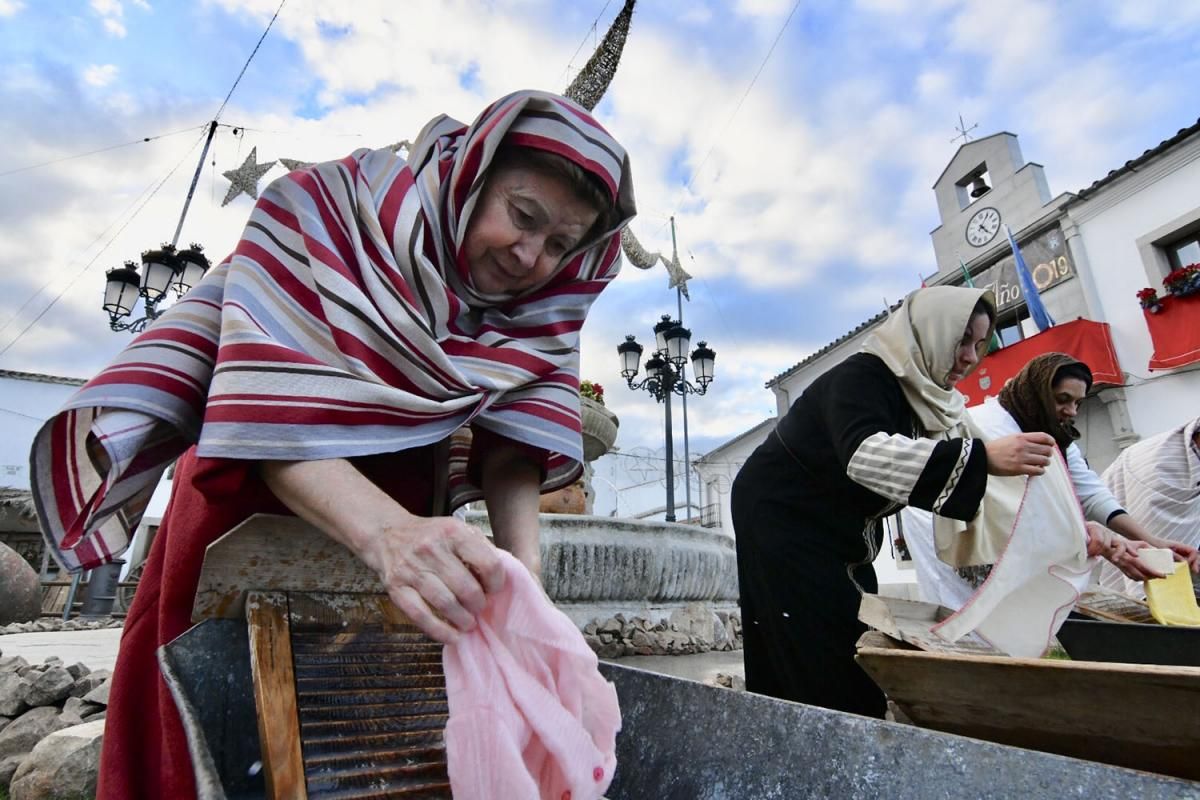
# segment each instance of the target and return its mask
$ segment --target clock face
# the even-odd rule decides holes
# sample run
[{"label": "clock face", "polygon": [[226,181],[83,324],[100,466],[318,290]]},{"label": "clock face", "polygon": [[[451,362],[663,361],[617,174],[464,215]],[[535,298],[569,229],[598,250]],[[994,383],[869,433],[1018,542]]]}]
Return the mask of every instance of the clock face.
[{"label": "clock face", "polygon": [[995,237],[1000,228],[1001,218],[999,213],[995,208],[986,207],[975,213],[968,222],[966,229],[966,240],[972,245],[978,247],[985,245]]}]

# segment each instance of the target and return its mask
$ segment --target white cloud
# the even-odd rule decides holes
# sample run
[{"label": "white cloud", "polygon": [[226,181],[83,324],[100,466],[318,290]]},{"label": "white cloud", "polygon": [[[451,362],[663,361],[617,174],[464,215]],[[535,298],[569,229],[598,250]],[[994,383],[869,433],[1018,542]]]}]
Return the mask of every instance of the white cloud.
[{"label": "white cloud", "polygon": [[96,87],[103,87],[112,83],[116,78],[119,71],[115,65],[111,64],[97,65],[93,64],[85,68],[83,72],[83,81],[89,85]]},{"label": "white cloud", "polygon": [[25,4],[20,0],[0,0],[0,17],[10,17],[15,15],[25,8]]},{"label": "white cloud", "polygon": [[103,19],[103,27],[107,33],[117,38],[124,38],[127,34],[127,30],[123,23],[118,19],[112,17]]}]

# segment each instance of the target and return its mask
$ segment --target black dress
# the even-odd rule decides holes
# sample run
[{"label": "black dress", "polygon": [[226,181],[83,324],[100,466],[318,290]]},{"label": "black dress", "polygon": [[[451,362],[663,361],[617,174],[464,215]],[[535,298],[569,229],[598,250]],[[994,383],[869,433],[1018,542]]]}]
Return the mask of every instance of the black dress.
[{"label": "black dress", "polygon": [[906,504],[965,521],[975,516],[986,486],[986,452],[982,440],[924,438],[897,379],[878,357],[860,352],[838,365],[811,384],[740,470],[733,485],[731,502],[736,537],[748,691],[881,718],[885,710],[884,695],[854,661],[855,643],[866,627],[857,620],[860,592],[878,591],[872,562],[883,538],[877,519]]}]

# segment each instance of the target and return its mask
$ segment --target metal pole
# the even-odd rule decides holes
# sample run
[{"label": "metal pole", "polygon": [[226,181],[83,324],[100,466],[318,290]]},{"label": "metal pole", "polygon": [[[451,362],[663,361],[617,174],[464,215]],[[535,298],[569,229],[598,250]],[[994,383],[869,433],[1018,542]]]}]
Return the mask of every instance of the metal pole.
[{"label": "metal pole", "polygon": [[[690,475],[691,475],[690,464],[687,404],[687,395],[685,391],[682,397],[683,436],[685,463],[685,518],[690,518],[692,509]],[[675,225],[673,214],[670,218],[674,261],[678,261]],[[683,326],[682,293],[682,288],[677,286],[677,298],[678,322]],[[681,377],[683,377],[685,367],[680,367]]]},{"label": "metal pole", "polygon": [[666,522],[675,522],[674,480],[673,461],[673,441],[671,407],[671,399],[672,391],[676,378],[675,374],[668,362],[664,367],[662,372],[663,380],[665,412],[666,454]]},{"label": "metal pole", "polygon": [[173,247],[177,245],[184,222],[201,173],[208,150],[218,125],[215,119],[210,124],[209,130],[200,159],[187,194],[180,218],[171,243]]}]

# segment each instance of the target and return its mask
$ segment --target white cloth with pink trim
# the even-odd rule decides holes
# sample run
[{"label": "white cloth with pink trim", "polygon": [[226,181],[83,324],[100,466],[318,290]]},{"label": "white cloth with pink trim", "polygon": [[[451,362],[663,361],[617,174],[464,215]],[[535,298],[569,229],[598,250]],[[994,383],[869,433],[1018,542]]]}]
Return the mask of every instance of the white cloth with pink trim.
[{"label": "white cloth with pink trim", "polygon": [[[1084,517],[1061,452],[1055,449],[1052,461],[1044,474],[1033,478],[988,476],[987,494],[993,512],[974,523],[998,526],[1008,538],[985,583],[964,602],[956,613],[934,628],[935,634],[954,642],[972,631],[1002,651],[1014,656],[1037,657],[1043,654],[1089,581],[1096,560],[1087,558],[1087,535]],[[1009,414],[990,415],[971,412],[986,441],[1021,431]]]},{"label": "white cloth with pink trim", "polygon": [[445,733],[450,781],[455,800],[597,800],[611,783],[616,764],[615,739],[621,723],[615,688],[598,671],[598,660],[573,622],[552,603],[524,566],[507,552],[500,551],[507,578],[503,591],[492,594],[476,628],[443,650],[443,660],[449,704],[449,718]]}]

